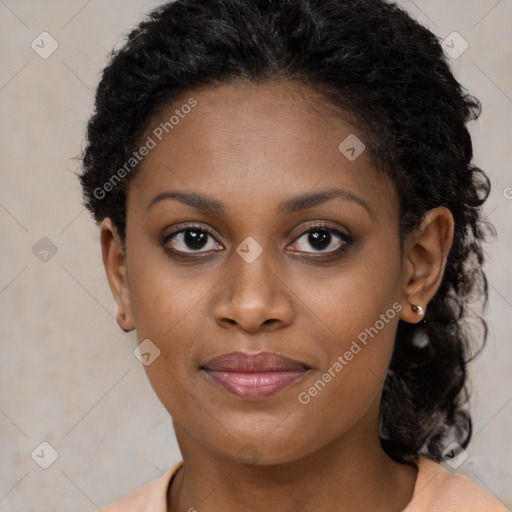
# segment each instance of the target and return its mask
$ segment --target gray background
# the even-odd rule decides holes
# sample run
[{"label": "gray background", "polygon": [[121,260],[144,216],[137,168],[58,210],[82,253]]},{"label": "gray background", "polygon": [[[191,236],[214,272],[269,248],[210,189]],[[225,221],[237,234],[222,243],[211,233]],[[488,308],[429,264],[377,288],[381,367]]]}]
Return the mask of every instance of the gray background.
[{"label": "gray background", "polygon": [[[1,358],[0,385],[0,512],[87,511],[110,503],[164,472],[181,458],[173,434],[171,420],[151,390],[139,361],[134,357],[135,335],[121,332],[114,320],[115,307],[101,266],[98,231],[82,205],[76,174],[86,120],[91,110],[94,89],[108,52],[140,17],[161,2],[136,0],[48,0],[41,2],[22,0],[0,0],[0,45],[3,60],[0,72],[0,159],[2,184],[0,190],[0,228],[2,233],[0,271]],[[472,408],[476,434],[468,450],[470,456],[458,469],[512,508],[512,471],[510,433],[512,410],[511,361],[512,270],[511,265],[512,195],[510,118],[512,114],[512,0],[406,0],[398,2],[442,39],[457,31],[470,45],[460,57],[451,60],[457,79],[484,104],[482,117],[471,129],[475,147],[475,163],[489,173],[494,189],[485,209],[500,236],[487,246],[490,301],[487,317],[491,326],[487,349],[471,366],[473,385]],[[58,49],[44,60],[30,45],[45,30],[58,42]],[[42,469],[30,456],[35,449],[48,462],[49,452],[37,447],[46,440],[58,451],[58,459],[47,469]],[[31,249],[45,236],[56,246],[58,252],[43,263]]]}]

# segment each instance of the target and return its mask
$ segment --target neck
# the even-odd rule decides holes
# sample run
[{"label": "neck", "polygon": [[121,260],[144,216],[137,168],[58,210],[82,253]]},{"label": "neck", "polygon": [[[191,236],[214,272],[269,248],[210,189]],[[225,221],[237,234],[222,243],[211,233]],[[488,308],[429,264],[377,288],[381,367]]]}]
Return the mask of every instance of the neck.
[{"label": "neck", "polygon": [[299,459],[278,464],[261,465],[241,463],[238,459],[220,455],[198,444],[186,430],[175,424],[175,430],[183,458],[183,467],[176,476],[170,489],[168,503],[168,512],[196,510],[202,512],[223,512],[227,510],[250,510],[254,512],[266,512],[277,509],[283,512],[294,512],[306,510],[317,510],[343,512],[402,510],[412,498],[417,472],[416,466],[395,463],[382,449],[378,436],[378,414],[376,421],[364,429],[355,428],[319,449]]},{"label": "neck", "polygon": [[199,443],[176,421],[174,427],[183,458],[183,467],[177,474],[169,491],[168,500],[168,512],[196,510],[203,512],[224,512],[228,510],[250,510],[254,512],[267,512],[274,509],[283,512],[302,512],[306,510],[322,510],[326,512],[361,512],[371,510],[375,512],[386,512],[404,509],[412,498],[417,475],[417,466],[398,463],[391,459],[381,447],[378,432],[379,404],[375,403],[362,427],[360,423],[331,442],[302,457],[277,464],[249,464],[241,462],[234,457],[223,456]]}]

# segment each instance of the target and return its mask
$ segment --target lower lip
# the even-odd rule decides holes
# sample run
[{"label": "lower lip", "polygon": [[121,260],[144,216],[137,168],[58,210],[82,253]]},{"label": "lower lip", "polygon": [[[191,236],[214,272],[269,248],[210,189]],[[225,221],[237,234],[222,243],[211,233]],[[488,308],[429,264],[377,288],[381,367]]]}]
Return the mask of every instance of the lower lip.
[{"label": "lower lip", "polygon": [[206,369],[205,371],[211,378],[216,383],[231,393],[246,399],[255,400],[269,397],[290,386],[302,378],[307,370],[297,371],[276,371],[253,373],[247,373]]}]

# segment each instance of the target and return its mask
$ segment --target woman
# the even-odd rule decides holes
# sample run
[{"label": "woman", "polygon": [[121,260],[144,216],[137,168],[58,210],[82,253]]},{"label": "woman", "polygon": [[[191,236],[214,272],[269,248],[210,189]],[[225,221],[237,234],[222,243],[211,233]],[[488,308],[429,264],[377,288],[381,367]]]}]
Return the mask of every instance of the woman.
[{"label": "woman", "polygon": [[171,415],[183,461],[154,481],[104,510],[129,512],[262,510],[405,511],[506,510],[498,501],[463,476],[449,473],[439,461],[463,461],[471,435],[471,419],[466,409],[466,367],[472,342],[486,339],[468,323],[468,304],[475,295],[486,300],[486,278],[482,271],[484,228],[480,210],[490,190],[486,173],[472,165],[472,143],[465,123],[478,117],[480,105],[453,77],[436,37],[396,6],[380,0],[180,0],[160,7],[135,28],[104,70],[88,131],[81,178],[86,204],[101,227],[102,255],[109,283],[118,306],[117,321],[124,331],[137,331],[138,352],[154,391]]}]

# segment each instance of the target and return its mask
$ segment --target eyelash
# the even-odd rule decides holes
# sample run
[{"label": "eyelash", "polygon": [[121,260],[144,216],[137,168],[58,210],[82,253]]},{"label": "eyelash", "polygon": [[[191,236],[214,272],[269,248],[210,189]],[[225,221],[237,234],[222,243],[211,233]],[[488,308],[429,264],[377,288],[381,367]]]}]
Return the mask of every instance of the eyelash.
[{"label": "eyelash", "polygon": [[[327,224],[320,223],[316,223],[311,225],[294,239],[292,243],[294,243],[305,235],[321,231],[334,235],[340,238],[342,245],[336,249],[324,252],[320,251],[310,252],[304,254],[332,255],[338,253],[343,253],[350,246],[354,244],[354,239],[348,235]],[[207,234],[216,241],[216,234],[211,230],[205,226],[190,224],[182,227],[177,231],[165,236],[162,241],[165,251],[172,257],[176,257],[186,259],[190,259],[196,257],[203,257],[211,254],[210,251],[206,252],[194,251],[189,253],[172,249],[165,245],[177,235],[189,231],[196,231]],[[303,258],[304,251],[298,251]]]}]

